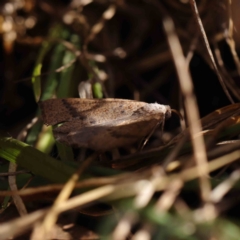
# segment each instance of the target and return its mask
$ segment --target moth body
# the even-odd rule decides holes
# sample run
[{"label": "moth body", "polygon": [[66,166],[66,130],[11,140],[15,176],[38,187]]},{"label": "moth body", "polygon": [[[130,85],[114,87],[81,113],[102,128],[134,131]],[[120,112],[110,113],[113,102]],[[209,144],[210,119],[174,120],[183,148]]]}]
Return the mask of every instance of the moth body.
[{"label": "moth body", "polygon": [[56,140],[74,147],[81,147],[90,148],[97,151],[103,152],[111,149],[128,145],[133,143],[147,136],[159,122],[161,122],[170,117],[171,113],[171,108],[168,106],[155,103],[150,104],[143,102],[119,99],[79,99],[71,98],[69,99],[51,99],[39,103],[42,113],[44,123],[48,125],[55,125],[60,123],[64,123],[60,126],[55,128],[53,131]]}]

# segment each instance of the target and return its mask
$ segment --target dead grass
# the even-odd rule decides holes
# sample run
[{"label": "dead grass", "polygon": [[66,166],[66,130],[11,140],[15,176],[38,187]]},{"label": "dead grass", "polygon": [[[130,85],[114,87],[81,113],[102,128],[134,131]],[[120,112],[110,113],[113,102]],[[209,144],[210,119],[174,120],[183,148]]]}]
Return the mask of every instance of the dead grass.
[{"label": "dead grass", "polygon": [[[239,239],[239,225],[239,132],[240,66],[238,57],[240,46],[238,42],[240,27],[236,17],[237,1],[198,1],[197,6],[194,0],[184,1],[83,1],[41,1],[19,1],[20,5],[7,1],[1,5],[0,26],[2,45],[2,55],[0,91],[1,137],[1,173],[18,171],[17,166],[35,172],[34,161],[41,158],[52,159],[43,166],[38,164],[38,174],[32,176],[25,172],[9,178],[9,183],[3,174],[0,193],[2,204],[0,235],[4,239],[14,238],[49,239],[189,239]],[[88,95],[132,99],[169,105],[182,113],[184,119],[179,124],[179,118],[173,115],[165,124],[164,133],[158,128],[143,150],[139,152],[137,144],[101,154],[85,149],[75,149],[55,143],[50,129],[43,126],[36,102],[54,97],[78,97],[78,86],[81,81],[80,95]],[[56,159],[68,168],[68,172],[61,172],[62,167],[53,164]],[[6,134],[28,144],[5,139]],[[63,183],[58,176],[59,171],[68,181]],[[46,173],[54,176],[42,178]],[[58,179],[53,184],[49,179]],[[45,154],[40,156],[36,149]],[[8,160],[12,162],[8,170]]]}]

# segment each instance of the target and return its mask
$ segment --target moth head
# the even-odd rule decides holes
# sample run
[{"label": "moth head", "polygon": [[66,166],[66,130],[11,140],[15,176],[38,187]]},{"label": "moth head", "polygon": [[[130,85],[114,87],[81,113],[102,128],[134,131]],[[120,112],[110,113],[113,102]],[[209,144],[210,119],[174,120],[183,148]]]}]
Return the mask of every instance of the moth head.
[{"label": "moth head", "polygon": [[165,118],[167,119],[171,117],[172,110],[170,106],[166,105],[165,108],[166,106]]},{"label": "moth head", "polygon": [[171,110],[170,106],[166,105],[164,105],[156,103],[150,103],[152,104],[148,104],[142,107],[142,110],[146,111],[144,112],[149,112],[151,114],[162,114],[164,115],[166,119],[170,117],[171,115]]}]

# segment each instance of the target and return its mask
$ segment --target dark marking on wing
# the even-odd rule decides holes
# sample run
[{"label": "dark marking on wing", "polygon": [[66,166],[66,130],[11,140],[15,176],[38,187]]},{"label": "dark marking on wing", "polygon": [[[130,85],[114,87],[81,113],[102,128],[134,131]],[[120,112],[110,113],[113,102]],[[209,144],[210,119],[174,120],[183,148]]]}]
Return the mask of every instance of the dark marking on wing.
[{"label": "dark marking on wing", "polygon": [[92,119],[88,122],[91,124],[95,124],[96,122],[96,120]]},{"label": "dark marking on wing", "polygon": [[73,118],[82,120],[82,121],[86,119],[87,117],[83,114],[82,114],[78,111],[76,107],[72,106],[72,104],[71,104],[66,100],[68,99],[62,99],[62,102],[63,104],[69,112]]}]

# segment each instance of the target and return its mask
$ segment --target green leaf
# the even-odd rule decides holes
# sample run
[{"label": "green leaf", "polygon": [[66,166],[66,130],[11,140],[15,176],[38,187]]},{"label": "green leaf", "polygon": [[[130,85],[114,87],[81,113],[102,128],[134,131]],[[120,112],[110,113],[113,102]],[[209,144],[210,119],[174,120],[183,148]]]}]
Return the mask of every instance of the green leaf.
[{"label": "green leaf", "polygon": [[61,162],[54,159],[34,148],[20,141],[10,138],[0,138],[0,157],[1,157],[11,162],[15,163],[24,168],[31,171],[33,173],[49,180],[56,183],[62,183],[66,182],[69,178],[75,171],[75,169]]}]

